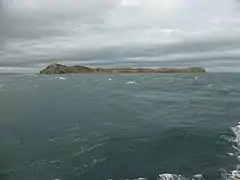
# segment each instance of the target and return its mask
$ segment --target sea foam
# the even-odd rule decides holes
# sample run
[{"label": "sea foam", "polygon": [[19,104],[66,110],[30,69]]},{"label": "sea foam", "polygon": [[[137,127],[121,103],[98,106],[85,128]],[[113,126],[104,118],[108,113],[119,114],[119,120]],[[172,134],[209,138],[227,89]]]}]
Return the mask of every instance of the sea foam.
[{"label": "sea foam", "polygon": [[230,171],[223,169],[222,172],[222,178],[225,180],[240,180],[240,122],[237,122],[239,123],[235,126],[231,128],[232,131],[234,135],[234,137],[228,137],[228,141],[233,143],[232,148],[232,152],[228,153],[231,157],[235,157],[239,162],[239,163],[236,167],[236,169]]}]

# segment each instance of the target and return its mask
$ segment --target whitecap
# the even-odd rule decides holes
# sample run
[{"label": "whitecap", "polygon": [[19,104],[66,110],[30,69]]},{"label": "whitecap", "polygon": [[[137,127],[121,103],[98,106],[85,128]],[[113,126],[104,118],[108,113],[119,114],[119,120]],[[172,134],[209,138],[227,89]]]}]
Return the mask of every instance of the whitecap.
[{"label": "whitecap", "polygon": [[207,85],[208,88],[210,88],[214,86],[214,84],[211,84]]},{"label": "whitecap", "polygon": [[230,156],[234,156],[234,153],[226,153]]},{"label": "whitecap", "polygon": [[62,77],[58,77],[59,80],[66,80],[66,78]]},{"label": "whitecap", "polygon": [[135,81],[130,81],[126,82],[126,84],[137,84],[137,82]]},{"label": "whitecap", "polygon": [[[232,127],[231,129],[234,135],[234,137],[229,137],[229,141],[233,143],[232,148],[232,152],[228,153],[228,155],[234,157],[239,161],[240,159],[240,122],[238,122],[236,126]],[[223,179],[228,180],[240,180],[240,164],[238,165],[237,165],[236,169],[229,171],[223,169],[222,171],[222,175]]]},{"label": "whitecap", "polygon": [[[179,174],[175,174],[165,173],[163,174],[159,174],[157,178],[155,179],[158,180],[204,180],[204,176],[203,178],[202,174],[197,174],[191,177],[192,178],[187,178]],[[148,178],[140,177],[139,178],[131,179],[124,179],[127,180],[148,180]],[[110,178],[109,178],[108,180],[114,180]]]},{"label": "whitecap", "polygon": [[194,175],[190,178],[187,178],[179,174],[171,174],[166,173],[162,174],[159,174],[159,178],[158,176],[157,180],[191,180],[189,179],[194,180],[204,180],[203,176],[201,175],[203,174],[198,174]]},{"label": "whitecap", "polygon": [[226,170],[224,170],[222,171],[222,175],[223,179],[228,180],[239,180],[240,178],[240,174],[239,167],[237,167],[237,169],[232,171],[229,173],[228,174]]},{"label": "whitecap", "polygon": [[192,179],[195,180],[200,180],[204,179],[202,175],[203,174],[198,174],[194,175]]},{"label": "whitecap", "polygon": [[110,79],[109,77],[108,81],[112,81],[111,77]]},{"label": "whitecap", "polygon": [[166,174],[160,174],[157,180],[181,180],[185,179],[182,175],[170,174],[164,173]]},{"label": "whitecap", "polygon": [[58,80],[66,80],[68,78],[60,76],[57,76],[49,78],[49,80],[57,79]]}]

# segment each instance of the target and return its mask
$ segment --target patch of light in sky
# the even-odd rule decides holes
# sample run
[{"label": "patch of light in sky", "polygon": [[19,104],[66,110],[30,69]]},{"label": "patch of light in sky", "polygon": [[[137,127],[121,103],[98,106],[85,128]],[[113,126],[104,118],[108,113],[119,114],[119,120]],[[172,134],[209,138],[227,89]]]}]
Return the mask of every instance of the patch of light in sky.
[{"label": "patch of light in sky", "polygon": [[138,6],[142,3],[141,2],[140,0],[121,0],[120,5],[121,6],[125,7],[126,6]]},{"label": "patch of light in sky", "polygon": [[120,2],[120,6],[125,7],[141,7],[149,9],[157,9],[160,13],[165,12],[163,13],[168,13],[173,12],[178,9],[184,6],[184,0],[177,0],[179,1],[173,0],[138,0],[121,0]]}]

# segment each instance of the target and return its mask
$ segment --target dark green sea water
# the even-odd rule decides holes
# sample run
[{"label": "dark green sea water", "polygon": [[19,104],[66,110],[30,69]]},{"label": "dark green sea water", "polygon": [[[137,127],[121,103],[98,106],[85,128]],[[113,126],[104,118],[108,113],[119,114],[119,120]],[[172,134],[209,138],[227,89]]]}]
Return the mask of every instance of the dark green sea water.
[{"label": "dark green sea water", "polygon": [[17,75],[2,74],[0,77],[0,180],[105,180],[110,179],[117,180],[145,178],[151,180],[187,179],[205,179],[209,180],[230,179],[237,179],[238,171],[234,171],[238,165],[240,126],[237,126],[240,116],[240,74],[214,74],[170,74],[130,75],[69,75],[63,76]]}]

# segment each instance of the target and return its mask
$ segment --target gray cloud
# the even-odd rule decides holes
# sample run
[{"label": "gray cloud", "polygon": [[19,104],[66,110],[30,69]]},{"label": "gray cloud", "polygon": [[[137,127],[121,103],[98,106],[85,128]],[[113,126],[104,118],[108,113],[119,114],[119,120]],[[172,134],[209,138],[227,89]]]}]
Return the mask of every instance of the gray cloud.
[{"label": "gray cloud", "polygon": [[223,64],[227,64],[228,70],[240,63],[238,60],[240,53],[240,21],[239,12],[236,7],[239,2],[232,0],[147,0],[64,0],[0,0],[0,71],[7,68],[11,70],[11,67],[20,68],[28,71],[30,66],[37,69],[47,64],[53,62],[74,63],[98,66],[125,66],[129,65],[134,66],[195,66],[199,65],[208,67],[211,70],[222,69]]}]

